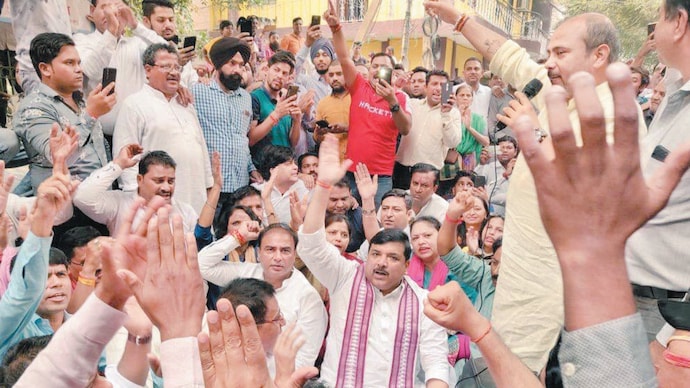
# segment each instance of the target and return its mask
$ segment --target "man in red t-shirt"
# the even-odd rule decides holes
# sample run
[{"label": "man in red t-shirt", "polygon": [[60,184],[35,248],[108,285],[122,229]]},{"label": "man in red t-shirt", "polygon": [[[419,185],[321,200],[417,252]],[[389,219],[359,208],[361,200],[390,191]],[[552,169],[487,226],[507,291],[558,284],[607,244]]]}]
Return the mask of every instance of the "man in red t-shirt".
[{"label": "man in red t-shirt", "polygon": [[406,107],[406,97],[403,92],[395,90],[393,86],[377,76],[379,68],[386,67],[393,69],[393,59],[385,53],[379,53],[373,56],[369,70],[369,81],[365,80],[357,71],[348,51],[344,35],[336,11],[330,8],[329,1],[329,10],[324,13],[324,18],[333,32],[333,45],[342,68],[346,86],[351,95],[349,130],[346,156],[354,162],[347,175],[353,189],[353,195],[358,196],[353,173],[358,163],[364,163],[371,174],[378,175],[378,186],[375,200],[377,208],[384,193],[392,189],[392,175],[395,156],[396,141],[398,134],[405,135],[409,133],[411,122],[411,116]]}]

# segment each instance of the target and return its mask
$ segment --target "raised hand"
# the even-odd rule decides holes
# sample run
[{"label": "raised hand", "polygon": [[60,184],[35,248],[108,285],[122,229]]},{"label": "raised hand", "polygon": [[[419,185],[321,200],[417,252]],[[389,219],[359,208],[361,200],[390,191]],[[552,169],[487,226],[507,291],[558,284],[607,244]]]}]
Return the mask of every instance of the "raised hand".
[{"label": "raised hand", "polygon": [[[300,371],[295,372],[295,362],[296,356],[299,350],[305,342],[305,340],[300,329],[296,327],[294,321],[285,327],[279,336],[274,347],[273,356],[274,354],[276,372],[274,381],[276,387],[301,387],[306,380],[318,374],[318,370],[312,366],[300,368]],[[295,373],[299,373],[303,378],[299,381],[295,381]]]},{"label": "raised hand", "polygon": [[357,188],[361,198],[364,200],[366,198],[374,198],[376,194],[378,187],[378,175],[373,175],[373,180],[369,172],[367,166],[363,163],[358,163],[357,167],[356,165],[355,177]]},{"label": "raised hand", "polygon": [[474,307],[472,303],[461,289],[457,282],[448,282],[428,293],[428,298],[424,304],[424,314],[432,320],[443,327],[451,330],[460,331],[472,338],[477,338],[483,334],[489,325],[488,320],[481,315]]},{"label": "raised hand", "polygon": [[247,242],[256,240],[261,231],[261,227],[258,221],[246,221],[242,223],[238,229],[238,231]]},{"label": "raised hand", "polygon": [[139,160],[135,157],[143,152],[143,147],[136,143],[132,143],[124,146],[119,150],[118,156],[112,161],[124,170],[125,169],[135,166]]},{"label": "raised hand", "polygon": [[221,161],[221,157],[219,151],[213,151],[211,161],[212,174],[214,181],[214,185],[222,189],[223,180],[222,176]]},{"label": "raised hand", "polygon": [[77,149],[79,145],[79,137],[74,126],[68,124],[62,131],[58,123],[53,123],[50,132],[49,145],[51,158],[53,166],[52,172],[55,175],[69,176],[67,161],[70,157]]},{"label": "raised hand", "polygon": [[453,219],[460,219],[464,213],[472,208],[474,204],[474,200],[472,194],[468,192],[464,191],[459,191],[455,196],[449,203],[449,205],[446,214],[447,217]]},{"label": "raised hand", "polygon": [[[546,99],[552,142],[537,143],[529,117],[521,116],[515,124],[523,154],[533,175],[538,196],[541,218],[560,259],[570,257],[564,253],[602,252],[597,257],[604,260],[623,259],[623,254],[606,255],[613,250],[623,253],[625,242],[630,235],[665,206],[671,193],[690,163],[690,145],[686,143],[670,154],[651,179],[645,181],[640,166],[639,156],[637,107],[629,68],[622,64],[612,64],[607,69],[606,74],[613,94],[615,114],[614,144],[607,144],[603,109],[596,94],[594,80],[590,74],[577,73],[569,80],[581,122],[582,146],[576,144],[568,114],[566,91],[559,87],[551,88]],[[551,147],[555,157],[550,159],[547,155]]]},{"label": "raised hand", "polygon": [[336,6],[333,4],[332,0],[328,0],[328,7],[326,11],[324,12],[323,17],[324,21],[331,27],[337,26],[340,22],[338,15]]},{"label": "raised hand", "polygon": [[432,16],[436,16],[440,17],[443,22],[454,25],[458,20],[461,15],[460,11],[456,10],[453,5],[442,1],[428,0],[423,3],[425,9],[428,14]]},{"label": "raised hand", "polygon": [[217,301],[217,311],[211,311],[207,312],[208,334],[202,332],[197,335],[205,387],[213,388],[271,387],[272,383],[269,374],[264,351],[255,321],[249,309],[243,305],[238,306],[235,312],[231,303],[226,299],[222,298]]},{"label": "raised hand", "polygon": [[346,160],[341,163],[340,158],[339,144],[337,138],[331,134],[326,134],[320,146],[319,154],[318,175],[318,180],[328,185],[332,185],[342,179],[345,175],[348,169],[352,164],[351,160]]},{"label": "raised hand", "polygon": [[[181,216],[176,214],[172,216],[172,226],[171,228],[170,211],[166,206],[157,210],[157,217],[149,220],[146,238],[146,267],[145,276],[141,278],[131,271],[124,269],[118,271],[118,275],[126,282],[141,307],[160,331],[162,341],[175,338],[194,336],[198,334],[201,328],[201,321],[205,308],[205,297],[203,289],[203,281],[198,267],[196,242],[192,234],[185,234]],[[168,292],[176,288],[182,288],[184,292]]]},{"label": "raised hand", "polygon": [[310,26],[307,30],[305,42],[305,46],[307,47],[311,47],[313,43],[317,40],[322,36],[320,27],[321,26],[318,25],[314,26]]},{"label": "raised hand", "polygon": [[466,237],[465,241],[468,248],[470,254],[475,255],[480,254],[479,245],[479,231],[473,227],[469,227],[466,233]]},{"label": "raised hand", "polygon": [[303,223],[307,208],[308,202],[308,196],[306,195],[300,200],[295,190],[290,193],[290,208],[291,220],[290,225],[295,232],[299,227]]}]

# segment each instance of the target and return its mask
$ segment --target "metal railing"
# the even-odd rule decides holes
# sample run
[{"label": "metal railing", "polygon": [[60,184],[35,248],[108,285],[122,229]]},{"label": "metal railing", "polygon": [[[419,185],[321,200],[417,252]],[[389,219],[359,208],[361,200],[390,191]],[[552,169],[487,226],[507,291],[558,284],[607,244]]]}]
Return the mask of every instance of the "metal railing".
[{"label": "metal railing", "polygon": [[341,21],[348,22],[355,22],[363,20],[367,10],[368,6],[368,0],[338,0],[337,5]]},{"label": "metal railing", "polygon": [[512,39],[523,39],[539,41],[545,44],[546,40],[546,34],[542,29],[543,21],[541,15],[533,11],[513,8],[511,5],[500,0],[463,0],[466,4],[474,9],[477,14],[487,21],[508,34]]}]

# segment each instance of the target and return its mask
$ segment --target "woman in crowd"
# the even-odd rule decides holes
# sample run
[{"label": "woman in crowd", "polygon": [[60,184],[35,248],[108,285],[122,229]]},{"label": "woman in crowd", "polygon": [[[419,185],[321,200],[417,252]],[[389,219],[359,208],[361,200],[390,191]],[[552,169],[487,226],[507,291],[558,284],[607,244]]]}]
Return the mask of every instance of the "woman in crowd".
[{"label": "woman in crowd", "polygon": [[334,214],[326,217],[325,222],[326,240],[337,248],[342,256],[349,260],[355,261],[362,264],[362,260],[356,256],[345,252],[350,240],[351,230],[351,226],[346,216],[339,214]]},{"label": "woman in crowd", "polygon": [[[251,221],[255,221],[261,224],[261,221],[250,208],[240,205],[235,205],[225,209],[224,208],[219,217],[219,222],[215,231],[217,240],[227,235],[239,230],[242,224]],[[247,241],[228,254],[228,260],[232,262],[243,262],[258,263],[257,249],[253,242]]]},{"label": "woman in crowd", "polygon": [[467,245],[467,234],[470,229],[477,231],[477,234],[482,229],[483,225],[489,214],[489,210],[488,203],[483,199],[477,195],[473,195],[474,205],[462,215],[462,221],[458,226],[458,245],[464,249]]},{"label": "woman in crowd", "polygon": [[457,145],[456,150],[459,155],[462,163],[460,168],[465,171],[472,172],[479,161],[480,154],[483,146],[489,146],[489,139],[486,133],[486,120],[481,116],[471,112],[471,106],[473,98],[472,88],[467,84],[461,84],[456,91],[456,104],[461,114],[462,128],[463,133],[461,142]]},{"label": "woman in crowd", "polygon": [[467,232],[466,238],[468,253],[481,258],[489,258],[494,254],[493,245],[496,240],[502,237],[503,234],[504,220],[502,216],[493,214],[489,216],[482,228],[480,234],[479,230],[473,229]]}]

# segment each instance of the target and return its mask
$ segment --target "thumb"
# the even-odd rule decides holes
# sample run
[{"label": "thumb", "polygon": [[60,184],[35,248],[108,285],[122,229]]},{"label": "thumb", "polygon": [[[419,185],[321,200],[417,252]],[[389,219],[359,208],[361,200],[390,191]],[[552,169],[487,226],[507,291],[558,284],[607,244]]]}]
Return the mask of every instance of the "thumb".
[{"label": "thumb", "polygon": [[139,278],[132,272],[125,269],[121,269],[116,272],[118,277],[126,284],[137,300],[141,306],[143,305],[142,301],[143,295],[143,284]]},{"label": "thumb", "polygon": [[313,366],[305,366],[296,370],[291,376],[291,387],[302,387],[306,381],[318,375],[318,369]]},{"label": "thumb", "polygon": [[152,353],[148,353],[147,356],[148,361],[150,368],[156,376],[161,377],[162,377],[162,373],[160,361],[159,357]]}]

